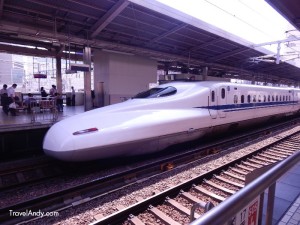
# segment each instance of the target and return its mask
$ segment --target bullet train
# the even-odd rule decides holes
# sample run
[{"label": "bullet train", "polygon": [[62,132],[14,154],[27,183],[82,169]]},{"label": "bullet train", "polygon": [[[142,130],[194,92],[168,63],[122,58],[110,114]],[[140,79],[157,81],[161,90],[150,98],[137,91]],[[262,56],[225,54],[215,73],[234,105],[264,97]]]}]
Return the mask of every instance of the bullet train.
[{"label": "bullet train", "polygon": [[287,116],[298,113],[300,109],[300,89],[236,84],[235,83],[202,81],[203,82],[174,82],[161,85],[141,93],[124,102],[92,110],[71,117],[58,122],[51,127],[44,138],[43,145],[44,152],[48,155],[63,161],[86,161],[107,158],[140,155],[160,151],[171,145],[197,139],[216,132],[226,132],[236,128],[265,121],[272,118]]}]

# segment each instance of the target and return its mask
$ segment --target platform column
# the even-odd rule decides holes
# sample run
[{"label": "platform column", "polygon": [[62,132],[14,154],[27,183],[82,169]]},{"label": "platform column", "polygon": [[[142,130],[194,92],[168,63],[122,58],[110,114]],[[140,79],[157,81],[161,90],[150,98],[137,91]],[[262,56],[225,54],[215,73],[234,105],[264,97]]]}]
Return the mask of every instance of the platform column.
[{"label": "platform column", "polygon": [[[84,107],[85,111],[91,110],[92,108],[91,88],[91,70],[87,72],[84,72]],[[83,60],[84,64],[88,64],[90,67],[91,69],[91,48],[89,47],[85,47],[83,51]]]},{"label": "platform column", "polygon": [[58,93],[62,94],[62,80],[61,65],[61,57],[56,57],[56,81],[57,89]]},{"label": "platform column", "polygon": [[204,81],[207,80],[208,72],[208,67],[204,67],[203,70],[203,79]]}]

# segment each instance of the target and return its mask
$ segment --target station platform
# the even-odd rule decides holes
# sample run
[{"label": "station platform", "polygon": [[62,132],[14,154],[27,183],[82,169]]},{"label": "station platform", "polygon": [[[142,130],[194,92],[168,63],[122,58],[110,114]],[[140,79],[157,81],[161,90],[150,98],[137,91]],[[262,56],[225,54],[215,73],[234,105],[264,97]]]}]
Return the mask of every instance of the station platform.
[{"label": "station platform", "polygon": [[[21,126],[23,127],[27,125],[28,126],[41,124],[45,125],[49,124],[50,125],[57,121],[53,121],[52,116],[50,112],[43,112],[36,114],[36,120],[32,122],[32,115],[25,110],[22,110],[17,113],[17,116],[12,116],[11,114],[7,115],[2,111],[2,107],[0,107],[0,132],[2,128],[3,129],[13,129],[18,127]],[[85,112],[84,111],[84,107],[83,105],[81,106],[64,106],[63,112],[58,112],[57,122],[71,116]]]},{"label": "station platform", "polygon": [[296,165],[287,173],[276,183],[275,202],[273,216],[273,224],[282,225],[300,225],[300,163],[300,162]]}]

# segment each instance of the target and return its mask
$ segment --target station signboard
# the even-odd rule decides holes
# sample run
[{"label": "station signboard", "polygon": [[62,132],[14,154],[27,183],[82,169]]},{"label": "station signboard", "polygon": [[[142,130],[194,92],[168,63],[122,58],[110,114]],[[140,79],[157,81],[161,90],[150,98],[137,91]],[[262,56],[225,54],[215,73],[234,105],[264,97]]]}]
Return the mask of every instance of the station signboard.
[{"label": "station signboard", "polygon": [[47,78],[47,74],[35,73],[37,74],[33,74],[33,77],[36,78]]},{"label": "station signboard", "polygon": [[258,225],[259,209],[260,198],[259,196],[256,198],[251,202],[243,209],[236,214],[234,218],[233,216],[231,223],[229,223],[227,224],[234,225]]},{"label": "station signboard", "polygon": [[90,65],[86,64],[78,64],[74,63],[76,64],[70,64],[70,66],[69,70],[74,71],[90,72]]}]

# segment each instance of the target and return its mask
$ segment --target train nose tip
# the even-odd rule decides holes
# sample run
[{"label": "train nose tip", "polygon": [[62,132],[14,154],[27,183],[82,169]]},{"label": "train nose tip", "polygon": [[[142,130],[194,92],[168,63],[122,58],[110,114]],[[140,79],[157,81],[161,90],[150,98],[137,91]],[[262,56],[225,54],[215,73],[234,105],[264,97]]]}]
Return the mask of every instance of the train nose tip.
[{"label": "train nose tip", "polygon": [[[49,129],[44,138],[43,143],[43,150],[45,154],[51,157],[61,160],[67,161],[71,161],[72,159],[73,151],[73,143],[69,141],[69,137],[67,134],[68,132],[62,127],[56,124]],[[61,135],[56,135],[59,134]]]},{"label": "train nose tip", "polygon": [[65,161],[72,161],[72,155],[73,157],[72,151],[56,151],[45,149],[43,150],[46,155],[51,157],[54,158]]}]

